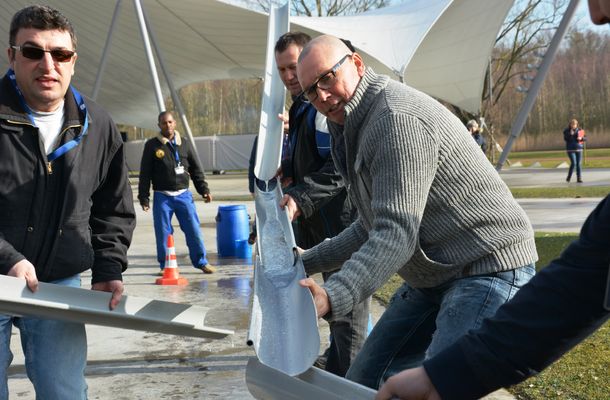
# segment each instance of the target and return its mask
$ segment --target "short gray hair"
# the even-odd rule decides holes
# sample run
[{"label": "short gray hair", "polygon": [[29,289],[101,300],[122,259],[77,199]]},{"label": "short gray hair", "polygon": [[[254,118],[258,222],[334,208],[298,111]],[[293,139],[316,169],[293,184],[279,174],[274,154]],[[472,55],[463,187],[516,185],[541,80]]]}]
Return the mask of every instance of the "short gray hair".
[{"label": "short gray hair", "polygon": [[476,125],[477,126],[479,125],[477,121],[473,119],[472,119],[468,121],[466,125],[466,128],[469,130],[474,126]]}]

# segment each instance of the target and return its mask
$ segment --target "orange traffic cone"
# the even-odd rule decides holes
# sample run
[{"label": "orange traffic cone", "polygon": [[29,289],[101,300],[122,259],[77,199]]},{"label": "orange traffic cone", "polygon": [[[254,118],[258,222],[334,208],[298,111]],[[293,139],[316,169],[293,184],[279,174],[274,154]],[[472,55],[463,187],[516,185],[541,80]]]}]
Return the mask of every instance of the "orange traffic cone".
[{"label": "orange traffic cone", "polygon": [[187,285],[188,283],[187,279],[180,277],[179,275],[174,244],[173,235],[169,234],[167,239],[167,243],[166,256],[165,266],[163,270],[163,277],[156,279],[156,285]]}]

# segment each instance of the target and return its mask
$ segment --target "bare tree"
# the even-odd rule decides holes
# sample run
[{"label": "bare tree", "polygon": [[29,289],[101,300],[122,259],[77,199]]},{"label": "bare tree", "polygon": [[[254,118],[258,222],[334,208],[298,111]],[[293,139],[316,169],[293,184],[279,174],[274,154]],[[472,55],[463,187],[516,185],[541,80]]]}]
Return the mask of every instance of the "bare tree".
[{"label": "bare tree", "polygon": [[536,65],[536,58],[544,52],[552,37],[550,33],[557,28],[567,5],[568,0],[518,0],[506,20],[496,40],[496,44],[491,61],[491,69],[493,85],[493,91],[490,97],[489,82],[489,76],[486,76],[484,90],[482,96],[484,110],[497,104],[504,93],[509,83],[515,78],[527,78],[531,68]]},{"label": "bare tree", "polygon": [[[373,9],[384,7],[390,4],[391,0],[300,0],[290,0],[292,15],[297,15],[314,17],[348,15],[364,12]],[[251,0],[245,2],[259,9],[268,12],[270,4],[277,5],[283,5],[286,1],[276,0],[269,1],[263,0]]]}]

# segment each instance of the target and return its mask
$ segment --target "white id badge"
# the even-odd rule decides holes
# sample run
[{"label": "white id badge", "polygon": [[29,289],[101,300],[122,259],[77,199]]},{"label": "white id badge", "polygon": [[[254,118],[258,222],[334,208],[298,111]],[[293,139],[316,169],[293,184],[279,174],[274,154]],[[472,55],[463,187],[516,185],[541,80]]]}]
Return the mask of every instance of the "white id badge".
[{"label": "white id badge", "polygon": [[178,165],[175,169],[175,173],[178,174],[183,174],[184,172],[184,167],[182,165]]}]

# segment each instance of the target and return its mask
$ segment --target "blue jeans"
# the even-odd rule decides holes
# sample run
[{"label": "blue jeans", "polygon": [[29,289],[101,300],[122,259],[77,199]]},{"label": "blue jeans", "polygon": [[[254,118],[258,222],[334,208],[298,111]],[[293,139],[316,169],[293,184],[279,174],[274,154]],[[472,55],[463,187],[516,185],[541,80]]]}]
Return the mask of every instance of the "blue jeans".
[{"label": "blue jeans", "polygon": [[153,214],[157,251],[157,257],[161,270],[165,265],[167,238],[169,234],[173,234],[173,228],[171,224],[171,220],[175,212],[180,228],[184,232],[191,262],[193,266],[199,268],[208,264],[206,253],[200,228],[200,223],[191,192],[188,190],[177,196],[169,196],[157,191],[154,192],[153,203]]},{"label": "blue jeans", "polygon": [[570,165],[567,177],[568,182],[570,180],[574,170],[575,167],[576,169],[576,174],[578,179],[581,179],[581,160],[582,152],[580,151],[569,151],[567,153],[570,160]]},{"label": "blue jeans", "polygon": [[424,360],[435,355],[471,329],[479,327],[483,319],[493,316],[498,308],[512,297],[536,273],[533,264],[509,271],[457,279],[432,288],[420,289],[412,288],[406,283],[401,286],[393,296],[387,308],[375,326],[347,373],[346,378],[377,390],[384,380],[405,369],[421,365]]},{"label": "blue jeans", "polygon": [[[25,317],[18,317],[1,314],[0,319],[0,399],[8,399],[7,370],[13,359],[13,355],[10,349],[11,331],[14,324],[20,331],[22,348],[25,356],[25,364],[27,375],[34,387],[37,400],[44,400],[87,399],[87,386],[84,375],[87,355],[87,344],[85,324]],[[54,281],[52,283],[65,286],[80,287],[80,274],[71,277]]]},{"label": "blue jeans", "polygon": [[[344,377],[352,362],[360,351],[366,339],[369,319],[369,314],[371,298],[369,297],[354,306],[351,312],[344,316],[333,320],[329,322],[331,338],[328,351],[328,355],[325,370],[339,376]],[[335,273],[340,270],[322,273],[325,282]]]}]

